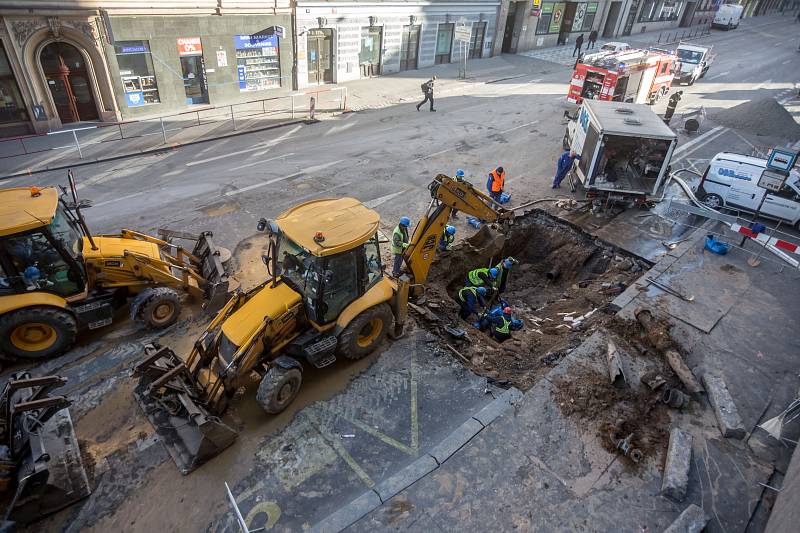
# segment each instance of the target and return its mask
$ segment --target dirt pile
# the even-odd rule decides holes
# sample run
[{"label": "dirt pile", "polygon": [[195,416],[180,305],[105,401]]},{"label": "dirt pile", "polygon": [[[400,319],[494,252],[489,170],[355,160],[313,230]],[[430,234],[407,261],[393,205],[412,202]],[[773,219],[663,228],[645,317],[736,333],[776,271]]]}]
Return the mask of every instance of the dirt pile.
[{"label": "dirt pile", "polygon": [[[474,244],[466,243],[442,254],[433,267],[424,297],[417,302],[423,325],[444,339],[476,373],[501,382],[506,382],[524,390],[530,387],[593,330],[612,318],[604,310],[609,302],[637,277],[645,265],[594,239],[580,230],[542,211],[537,210],[517,218],[499,253],[491,258],[483,255]],[[512,338],[501,344],[472,326],[473,318],[468,322],[460,319],[455,298],[459,289],[463,287],[467,272],[474,268],[492,266],[508,255],[520,261],[512,268],[506,291],[500,296],[513,308],[515,317],[524,321],[524,329],[512,333]],[[467,331],[467,339],[451,338],[444,329],[445,324]],[[484,236],[483,241],[492,241],[491,236]]]},{"label": "dirt pile", "polygon": [[757,100],[752,100],[718,112],[709,113],[709,118],[718,123],[733,129],[744,130],[759,136],[789,138],[794,139],[800,137],[800,126],[788,111],[773,98],[769,97]]}]

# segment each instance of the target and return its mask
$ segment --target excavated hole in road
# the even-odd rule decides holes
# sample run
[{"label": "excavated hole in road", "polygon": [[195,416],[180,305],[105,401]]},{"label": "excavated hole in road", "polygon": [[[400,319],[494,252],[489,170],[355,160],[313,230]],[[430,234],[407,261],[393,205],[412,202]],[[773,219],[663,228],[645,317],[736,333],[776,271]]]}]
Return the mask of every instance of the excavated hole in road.
[{"label": "excavated hole in road", "polygon": [[[594,330],[613,318],[606,311],[607,305],[649,266],[646,262],[629,255],[610,245],[595,239],[580,229],[541,210],[534,210],[518,217],[504,239],[486,226],[472,237],[441,254],[432,268],[425,294],[418,303],[428,310],[419,322],[461,354],[474,372],[502,385],[510,384],[524,390],[528,389]],[[512,268],[506,290],[502,295],[514,311],[514,316],[524,321],[524,329],[512,333],[512,338],[500,344],[459,317],[455,296],[464,284],[468,270],[493,265],[510,255],[520,262]],[[456,340],[444,332],[442,325],[450,325],[467,331],[469,340]],[[576,326],[564,317],[576,318],[591,313]]]}]

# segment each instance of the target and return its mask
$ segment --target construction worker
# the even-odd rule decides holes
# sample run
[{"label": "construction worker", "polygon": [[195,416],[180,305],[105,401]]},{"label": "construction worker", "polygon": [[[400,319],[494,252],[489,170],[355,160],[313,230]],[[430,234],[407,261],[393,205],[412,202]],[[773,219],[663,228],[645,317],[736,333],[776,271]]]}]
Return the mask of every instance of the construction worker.
[{"label": "construction worker", "polygon": [[480,305],[481,307],[485,307],[486,303],[484,298],[487,292],[486,287],[478,287],[466,286],[459,290],[457,300],[461,308],[459,314],[460,318],[467,320],[473,314],[478,314],[478,310],[476,309],[476,305]]},{"label": "construction worker", "polygon": [[495,289],[500,293],[505,291],[510,270],[516,261],[513,257],[507,257],[498,263],[495,267],[498,270],[499,274],[494,284]]},{"label": "construction worker", "polygon": [[560,187],[560,183],[567,175],[571,169],[575,160],[579,160],[582,158],[573,150],[568,150],[563,152],[557,161],[557,171],[553,181],[552,188],[555,189]]},{"label": "construction worker", "polygon": [[480,286],[488,287],[492,287],[499,274],[498,268],[491,267],[493,268],[478,268],[471,271],[467,274],[467,285],[469,286],[482,287]]},{"label": "construction worker", "polygon": [[393,267],[392,274],[395,278],[400,276],[404,250],[408,247],[409,239],[408,229],[410,225],[410,219],[406,216],[402,216],[399,221],[392,234],[391,249],[393,256]]},{"label": "construction worker", "polygon": [[512,309],[509,307],[505,307],[502,312],[502,314],[494,315],[490,315],[489,320],[491,324],[490,334],[499,342],[501,343],[511,337],[510,330],[511,322],[513,318],[512,313]]},{"label": "construction worker", "polygon": [[682,97],[683,91],[679,90],[671,96],[668,102],[666,110],[664,116],[664,121],[668,126],[674,114],[678,104]]},{"label": "construction worker", "polygon": [[439,251],[445,251],[449,249],[453,243],[455,239],[456,229],[454,226],[447,225],[440,239],[439,244]]},{"label": "construction worker", "polygon": [[501,196],[504,190],[505,176],[505,172],[502,166],[498,166],[497,168],[490,172],[487,182],[487,188],[492,199],[499,204],[501,201]]}]

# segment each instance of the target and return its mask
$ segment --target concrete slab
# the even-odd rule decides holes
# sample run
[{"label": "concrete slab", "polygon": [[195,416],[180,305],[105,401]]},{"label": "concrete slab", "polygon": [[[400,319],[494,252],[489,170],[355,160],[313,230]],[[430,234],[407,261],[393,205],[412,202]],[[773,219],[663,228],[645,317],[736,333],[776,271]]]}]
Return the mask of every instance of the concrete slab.
[{"label": "concrete slab", "polygon": [[474,419],[481,423],[484,427],[489,425],[493,421],[522,398],[522,393],[519,389],[512,387],[503,393],[496,399],[473,416]]},{"label": "concrete slab", "polygon": [[670,526],[663,533],[700,533],[705,527],[709,519],[706,513],[698,506],[693,504],[688,506]]},{"label": "concrete slab", "polygon": [[373,490],[377,493],[380,498],[381,502],[384,502],[437,468],[440,464],[434,458],[429,455],[424,455],[395,474],[382,481],[375,486]]},{"label": "concrete slab", "polygon": [[686,492],[691,464],[692,442],[692,435],[688,432],[676,427],[670,431],[670,437],[661,489],[661,493],[678,502],[684,501]]},{"label": "concrete slab", "polygon": [[486,426],[474,418],[470,418],[461,425],[439,443],[427,452],[438,464],[442,464],[464,445],[468,442]]},{"label": "concrete slab", "polygon": [[337,533],[360,519],[368,513],[378,507],[382,502],[376,493],[372,491],[368,491],[363,494],[348,504],[342,507],[326,518],[309,529],[311,533]]},{"label": "concrete slab", "polygon": [[710,373],[705,373],[702,379],[717,421],[720,432],[723,437],[741,440],[746,436],[746,430],[744,426],[732,397],[724,381],[717,375]]}]

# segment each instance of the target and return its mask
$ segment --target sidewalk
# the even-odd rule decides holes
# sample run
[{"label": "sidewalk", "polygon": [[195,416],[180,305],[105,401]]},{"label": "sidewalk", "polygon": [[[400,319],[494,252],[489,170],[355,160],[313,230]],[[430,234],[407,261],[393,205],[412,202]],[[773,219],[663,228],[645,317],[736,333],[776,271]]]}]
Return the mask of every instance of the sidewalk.
[{"label": "sidewalk", "polygon": [[[619,455],[608,442],[604,421],[614,413],[625,413],[637,396],[656,397],[641,381],[645,371],[656,368],[670,373],[659,353],[652,351],[652,338],[637,333],[636,321],[612,331],[598,330],[529,391],[519,402],[437,467],[373,509],[357,507],[347,532],[386,530],[441,531],[465,530],[502,531],[662,531],[691,503],[703,508],[709,520],[706,532],[763,531],[775,494],[764,486],[781,487],[792,449],[781,445],[755,426],[780,413],[796,397],[799,384],[795,356],[800,350],[795,321],[800,304],[796,301],[797,274],[747,266],[746,255],[735,250],[722,257],[703,250],[703,233],[677,247],[616,300],[620,319],[632,319],[634,309],[644,307],[671,324],[671,338],[679,342],[685,361],[697,377],[720,376],[727,386],[746,432],[741,440],[722,437],[716,415],[705,394],[680,412],[650,403],[636,422],[634,441],[646,454],[638,465]],[[679,502],[661,495],[668,428],[680,427],[693,437],[686,498]],[[617,404],[604,394],[608,386],[607,340],[612,339],[621,351],[630,392],[620,392]],[[649,276],[695,297],[692,303],[684,302],[642,281]],[[313,531],[339,531],[334,522],[322,520]],[[798,429],[797,422],[788,426],[783,437],[795,439]]]}]

